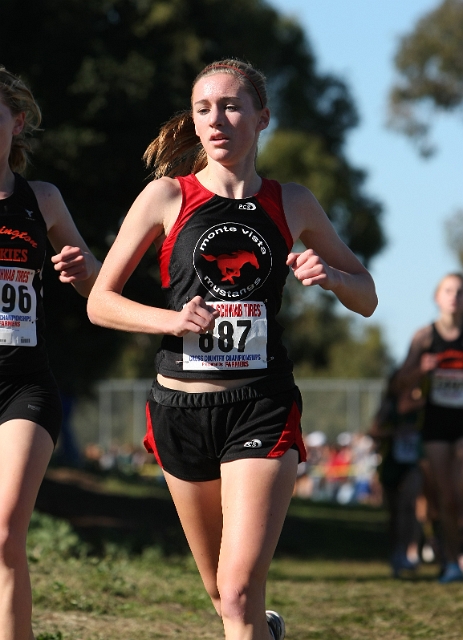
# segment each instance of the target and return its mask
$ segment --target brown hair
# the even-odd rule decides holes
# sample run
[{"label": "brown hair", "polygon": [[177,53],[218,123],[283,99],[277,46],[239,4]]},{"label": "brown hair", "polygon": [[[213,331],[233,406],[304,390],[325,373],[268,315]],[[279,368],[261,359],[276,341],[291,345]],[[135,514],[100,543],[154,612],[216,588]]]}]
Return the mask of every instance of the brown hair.
[{"label": "brown hair", "polygon": [[[153,168],[153,178],[159,178],[165,176],[172,177],[200,172],[207,164],[207,156],[196,134],[191,109],[177,114],[162,126],[158,135],[147,148],[143,156],[146,166]],[[192,89],[200,79],[218,73],[226,73],[235,76],[251,97],[256,110],[263,109],[267,104],[266,80],[264,75],[248,63],[237,59],[225,59],[206,66],[196,77],[193,83]]]},{"label": "brown hair", "polygon": [[23,130],[17,135],[13,137],[12,145],[9,157],[9,164],[12,170],[21,173],[26,169],[29,159],[29,154],[31,151],[31,145],[28,137],[39,128],[41,121],[41,112],[31,92],[22,80],[8,71],[4,66],[0,65],[0,98],[10,110],[13,116],[16,116],[23,112],[25,113],[25,124]]}]

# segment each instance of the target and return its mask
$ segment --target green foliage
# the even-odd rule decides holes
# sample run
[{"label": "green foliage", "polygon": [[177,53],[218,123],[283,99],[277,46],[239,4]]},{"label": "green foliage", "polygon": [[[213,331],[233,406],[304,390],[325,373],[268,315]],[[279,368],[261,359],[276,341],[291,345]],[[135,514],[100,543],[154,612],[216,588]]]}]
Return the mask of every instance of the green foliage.
[{"label": "green foliage", "polygon": [[[288,637],[299,640],[351,638],[357,640],[388,637],[400,640],[427,638],[438,640],[461,637],[463,630],[463,608],[457,584],[443,588],[437,581],[438,565],[421,566],[414,578],[399,580],[392,579],[387,561],[387,514],[382,510],[367,508],[351,508],[313,504],[309,501],[293,500],[283,532],[283,548],[271,565],[267,593],[267,607],[281,611],[286,619]],[[166,558],[154,549],[147,549],[142,556],[103,558],[66,558],[57,554],[43,557],[31,566],[34,603],[33,626],[37,640],[98,640],[120,638],[128,640],[162,640],[186,637],[190,640],[215,640],[223,636],[223,627],[206,594],[191,556]],[[287,553],[290,543],[296,554]]]},{"label": "green foliage", "polygon": [[283,336],[290,357],[295,364],[295,374],[299,377],[378,378],[387,375],[392,363],[388,348],[383,339],[381,330],[377,325],[371,324],[362,326],[353,314],[339,314],[339,305],[331,295],[304,288],[295,279],[290,277],[285,294],[285,305],[278,319],[285,328]]},{"label": "green foliage", "polygon": [[329,347],[329,359],[330,363],[328,373],[332,377],[359,378],[384,378],[391,369],[392,361],[381,334],[381,329],[376,325],[369,325],[358,336],[353,329],[345,341],[334,341]]},{"label": "green foliage", "polygon": [[463,0],[444,0],[441,4],[418,21],[412,33],[402,38],[400,45],[395,57],[395,64],[400,76],[390,95],[391,117],[391,126],[412,138],[418,145],[420,151],[424,156],[429,155],[434,151],[428,140],[432,111],[454,111],[463,104]]},{"label": "green foliage", "polygon": [[[103,259],[129,206],[145,184],[146,175],[140,158],[161,124],[175,112],[189,107],[191,82],[204,65],[225,55],[247,58],[267,74],[276,129],[263,156],[263,167],[278,179],[279,169],[291,157],[291,165],[301,165],[299,172],[288,176],[314,188],[343,238],[366,263],[384,246],[379,204],[363,194],[364,172],[352,167],[342,153],[347,132],[357,124],[357,114],[346,85],[331,75],[318,73],[311,48],[299,24],[283,16],[263,0],[24,0],[2,0],[0,7],[0,61],[13,72],[21,74],[31,86],[44,112],[43,131],[28,178],[45,179],[58,185],[85,239],[98,257]],[[45,271],[46,304],[50,359],[61,388],[68,394],[89,390],[94,380],[127,367],[134,376],[148,368],[147,356],[132,336],[92,326],[85,315],[85,303],[71,288],[61,285],[49,265]],[[154,252],[144,257],[125,289],[125,295],[149,305],[164,306]]]},{"label": "green foliage", "polygon": [[61,558],[82,557],[88,554],[88,547],[80,538],[67,521],[63,520],[59,520],[50,516],[34,511],[31,520],[29,528],[27,549],[29,562],[40,562],[45,558],[58,556]]},{"label": "green foliage", "polygon": [[297,182],[311,189],[327,213],[342,239],[366,263],[383,248],[385,241],[380,221],[382,209],[379,204],[362,193],[362,187],[366,177],[365,172],[351,167],[340,152],[333,152],[324,138],[318,134],[299,130],[286,130],[277,128],[259,155],[258,168],[263,174],[283,182]]},{"label": "green foliage", "polygon": [[445,223],[445,230],[447,243],[449,247],[453,252],[459,261],[460,264],[463,268],[463,210],[461,209],[455,212]]}]

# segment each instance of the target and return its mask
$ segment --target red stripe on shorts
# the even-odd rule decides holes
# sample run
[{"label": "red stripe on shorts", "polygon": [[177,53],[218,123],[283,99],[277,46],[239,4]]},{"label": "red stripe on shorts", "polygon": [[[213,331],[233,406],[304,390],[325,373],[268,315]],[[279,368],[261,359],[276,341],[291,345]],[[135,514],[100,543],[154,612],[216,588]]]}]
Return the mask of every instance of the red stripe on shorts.
[{"label": "red stripe on shorts", "polygon": [[146,432],[145,436],[143,440],[143,444],[148,453],[153,453],[158,464],[158,465],[162,467],[161,459],[160,459],[154,437],[154,435],[149,407],[149,403],[147,401],[145,411],[146,409],[146,417],[147,425]]},{"label": "red stripe on shorts", "polygon": [[306,451],[303,441],[300,426],[301,413],[300,412],[296,402],[294,401],[284,429],[278,442],[269,453],[267,457],[270,458],[276,458],[281,456],[292,447],[295,443],[299,451],[300,461],[305,462],[307,458]]}]

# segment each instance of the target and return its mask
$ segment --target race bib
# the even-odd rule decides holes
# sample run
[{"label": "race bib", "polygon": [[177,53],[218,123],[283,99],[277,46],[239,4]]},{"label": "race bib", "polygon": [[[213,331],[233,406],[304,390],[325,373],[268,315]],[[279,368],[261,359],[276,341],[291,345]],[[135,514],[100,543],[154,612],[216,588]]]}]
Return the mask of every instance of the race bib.
[{"label": "race bib", "polygon": [[17,268],[0,268],[0,346],[20,346],[33,347],[37,345],[36,321],[36,294],[32,285],[35,272],[34,270]]},{"label": "race bib", "polygon": [[444,407],[463,408],[463,370],[447,369],[437,369],[433,372],[432,379],[431,394],[430,396],[432,403]]},{"label": "race bib", "polygon": [[416,431],[399,430],[397,434],[394,436],[393,445],[393,457],[397,462],[411,464],[417,462],[419,457],[420,437]]},{"label": "race bib", "polygon": [[267,369],[267,320],[265,303],[259,302],[208,302],[207,304],[219,311],[220,315],[216,320],[214,330],[205,334],[200,335],[190,332],[183,337],[183,369],[187,371],[202,371],[206,370],[223,371],[234,369]]}]

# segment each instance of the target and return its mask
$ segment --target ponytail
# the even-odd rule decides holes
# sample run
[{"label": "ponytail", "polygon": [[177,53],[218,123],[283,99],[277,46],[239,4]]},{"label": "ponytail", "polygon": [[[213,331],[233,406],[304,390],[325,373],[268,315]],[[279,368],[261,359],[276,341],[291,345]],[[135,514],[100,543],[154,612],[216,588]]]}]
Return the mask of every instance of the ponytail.
[{"label": "ponytail", "polygon": [[158,135],[147,148],[143,156],[146,166],[153,169],[152,176],[156,179],[164,176],[173,177],[196,173],[204,168],[207,164],[207,157],[196,133],[190,109],[177,114],[162,126]]}]

